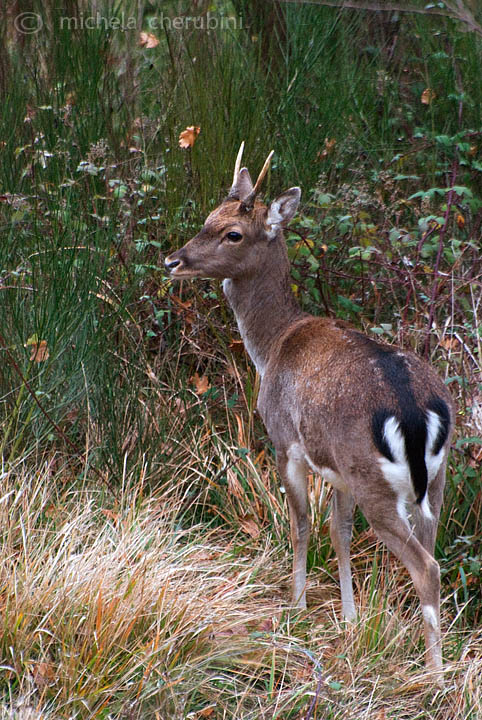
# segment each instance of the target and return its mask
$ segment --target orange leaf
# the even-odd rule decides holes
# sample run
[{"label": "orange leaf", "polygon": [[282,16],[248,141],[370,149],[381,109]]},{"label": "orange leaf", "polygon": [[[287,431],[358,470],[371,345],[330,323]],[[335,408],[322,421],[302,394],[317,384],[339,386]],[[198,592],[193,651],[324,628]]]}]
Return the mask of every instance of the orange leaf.
[{"label": "orange leaf", "polygon": [[447,337],[448,338],[443,338],[440,342],[440,344],[444,349],[449,350],[456,350],[458,349],[460,344],[457,338]]},{"label": "orange leaf", "polygon": [[318,161],[324,159],[333,152],[337,142],[335,138],[330,138],[332,139],[325,138],[324,143],[324,147],[323,151],[318,152],[317,157]]},{"label": "orange leaf", "polygon": [[179,146],[185,149],[189,148],[193,146],[201,130],[199,126],[189,126],[179,134]]},{"label": "orange leaf", "polygon": [[431,88],[427,88],[422,92],[421,99],[421,103],[427,105],[431,104],[432,102],[436,97],[436,93]]},{"label": "orange leaf", "polygon": [[31,344],[32,351],[31,349],[30,361],[34,362],[39,363],[46,361],[49,357],[49,352],[46,340],[41,340],[40,342]]},{"label": "orange leaf", "polygon": [[154,48],[159,45],[159,41],[155,35],[151,33],[141,32],[139,36],[139,45],[148,49]]},{"label": "orange leaf", "polygon": [[200,376],[197,372],[189,379],[194,385],[196,394],[201,395],[205,393],[209,390],[211,386],[207,377],[208,376]]},{"label": "orange leaf", "polygon": [[216,706],[209,706],[199,711],[197,714],[199,718],[204,718],[209,717],[214,713],[215,707]]}]

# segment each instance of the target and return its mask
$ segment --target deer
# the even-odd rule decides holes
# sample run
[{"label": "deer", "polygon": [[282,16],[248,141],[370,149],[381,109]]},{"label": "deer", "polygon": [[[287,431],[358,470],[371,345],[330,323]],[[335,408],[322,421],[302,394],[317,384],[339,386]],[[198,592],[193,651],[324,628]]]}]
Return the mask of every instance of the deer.
[{"label": "deer", "polygon": [[354,509],[358,505],[374,532],[409,572],[421,605],[425,643],[425,664],[429,677],[443,684],[440,618],[440,569],[434,551],[445,481],[448,454],[454,422],[452,396],[431,365],[412,352],[368,336],[345,321],[331,317],[317,317],[302,310],[293,294],[284,230],[297,212],[301,196],[300,187],[291,187],[266,206],[257,196],[273,155],[271,150],[254,185],[242,160],[244,141],[237,154],[232,185],[226,198],[208,216],[199,233],[165,258],[165,266],[172,279],[207,278],[222,280],[224,294],[234,314],[244,346],[260,377],[257,407],[275,450],[277,469],[287,496],[293,557],[292,603],[295,608],[306,609],[306,568],[309,526],[308,473],[320,474],[333,488],[329,535],[336,554],[341,592],[342,616],[346,622],[356,621],[350,555]]}]

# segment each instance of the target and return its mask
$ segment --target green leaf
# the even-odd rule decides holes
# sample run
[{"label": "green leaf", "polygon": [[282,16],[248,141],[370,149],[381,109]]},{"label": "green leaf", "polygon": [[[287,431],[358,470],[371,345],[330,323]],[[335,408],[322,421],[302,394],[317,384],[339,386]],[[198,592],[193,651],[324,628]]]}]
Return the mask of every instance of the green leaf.
[{"label": "green leaf", "polygon": [[338,295],[337,298],[341,306],[350,311],[351,312],[358,313],[362,312],[363,308],[355,303],[350,299],[340,295]]},{"label": "green leaf", "polygon": [[464,195],[472,199],[473,195],[472,191],[468,188],[464,186],[454,186],[450,188],[448,188],[444,191],[447,193],[451,191],[455,192],[458,195]]},{"label": "green leaf", "polygon": [[472,436],[470,437],[465,438],[461,438],[457,441],[456,446],[456,448],[459,449],[464,445],[471,444],[477,444],[482,445],[482,438],[477,436]]}]

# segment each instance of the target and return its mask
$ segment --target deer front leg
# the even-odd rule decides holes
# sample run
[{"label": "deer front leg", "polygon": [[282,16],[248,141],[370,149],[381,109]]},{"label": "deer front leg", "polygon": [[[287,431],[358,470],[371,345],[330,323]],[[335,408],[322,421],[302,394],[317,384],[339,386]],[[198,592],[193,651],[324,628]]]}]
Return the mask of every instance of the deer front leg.
[{"label": "deer front leg", "polygon": [[352,533],[354,502],[352,495],[334,488],[333,494],[330,533],[332,542],[337,558],[342,601],[342,613],[344,618],[350,621],[356,619],[356,612],[353,595],[352,579],[350,559],[350,545]]},{"label": "deer front leg", "polygon": [[293,565],[292,598],[293,605],[302,609],[306,608],[306,568],[309,531],[307,483],[307,468],[302,453],[298,451],[297,446],[291,446],[287,454],[280,453],[278,463],[279,471],[286,491],[290,513],[290,525],[293,550]]}]

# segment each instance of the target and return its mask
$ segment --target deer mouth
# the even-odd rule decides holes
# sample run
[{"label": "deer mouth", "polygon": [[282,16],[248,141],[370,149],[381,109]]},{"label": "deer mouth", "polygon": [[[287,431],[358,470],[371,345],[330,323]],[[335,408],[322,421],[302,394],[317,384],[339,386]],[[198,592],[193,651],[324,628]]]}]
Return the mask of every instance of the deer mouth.
[{"label": "deer mouth", "polygon": [[179,278],[194,278],[199,277],[199,273],[197,271],[186,268],[180,267],[182,268],[174,268],[171,270],[169,272],[170,277]]}]

